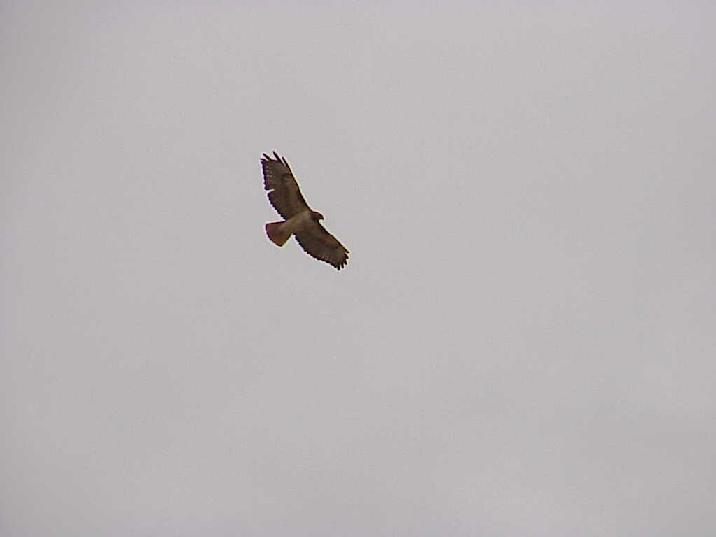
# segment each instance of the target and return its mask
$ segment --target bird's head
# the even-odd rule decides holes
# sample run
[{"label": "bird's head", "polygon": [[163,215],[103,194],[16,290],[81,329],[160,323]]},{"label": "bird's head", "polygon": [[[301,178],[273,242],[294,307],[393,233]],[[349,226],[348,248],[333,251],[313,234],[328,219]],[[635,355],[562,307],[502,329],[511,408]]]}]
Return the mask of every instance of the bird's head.
[{"label": "bird's head", "polygon": [[324,216],[320,213],[316,211],[312,211],[312,219],[316,221],[319,221],[324,219]]}]

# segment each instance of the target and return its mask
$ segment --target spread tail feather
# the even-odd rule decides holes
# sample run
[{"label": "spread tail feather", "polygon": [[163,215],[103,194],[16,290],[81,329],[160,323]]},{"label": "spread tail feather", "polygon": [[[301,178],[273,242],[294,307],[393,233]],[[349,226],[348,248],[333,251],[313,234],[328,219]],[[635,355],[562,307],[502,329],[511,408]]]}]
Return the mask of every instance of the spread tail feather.
[{"label": "spread tail feather", "polygon": [[286,222],[283,221],[279,222],[274,222],[265,224],[266,233],[268,237],[272,242],[278,246],[283,246],[290,237],[292,233],[285,231],[283,224]]}]

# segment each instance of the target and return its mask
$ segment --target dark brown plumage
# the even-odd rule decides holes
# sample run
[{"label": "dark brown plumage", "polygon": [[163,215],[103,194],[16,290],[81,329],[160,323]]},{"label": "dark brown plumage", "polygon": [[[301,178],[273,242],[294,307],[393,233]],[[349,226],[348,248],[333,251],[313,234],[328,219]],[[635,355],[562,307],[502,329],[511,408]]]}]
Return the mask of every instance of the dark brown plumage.
[{"label": "dark brown plumage", "polygon": [[306,253],[317,259],[328,263],[340,270],[347,264],[349,251],[318,222],[324,217],[311,209],[301,193],[300,188],[286,160],[274,152],[272,157],[264,153],[261,161],[264,183],[264,189],[268,191],[268,197],[272,207],[286,220],[266,224],[266,234],[276,244],[281,247],[293,233],[296,237],[297,241]]}]

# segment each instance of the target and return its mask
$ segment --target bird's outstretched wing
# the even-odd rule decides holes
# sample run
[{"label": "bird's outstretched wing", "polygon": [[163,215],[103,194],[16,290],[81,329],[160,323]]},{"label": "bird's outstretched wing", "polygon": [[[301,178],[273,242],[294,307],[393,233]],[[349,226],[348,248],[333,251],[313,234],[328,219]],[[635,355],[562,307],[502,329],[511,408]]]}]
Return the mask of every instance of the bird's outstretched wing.
[{"label": "bird's outstretched wing", "polygon": [[347,264],[349,251],[331,234],[317,221],[313,221],[311,225],[307,226],[304,230],[296,234],[296,239],[305,252],[315,258],[330,264],[339,270]]},{"label": "bird's outstretched wing", "polygon": [[303,211],[309,209],[308,205],[302,195],[298,184],[286,160],[274,152],[274,158],[264,153],[261,160],[264,182],[264,189],[268,191],[268,197],[271,204],[284,219],[288,219]]}]

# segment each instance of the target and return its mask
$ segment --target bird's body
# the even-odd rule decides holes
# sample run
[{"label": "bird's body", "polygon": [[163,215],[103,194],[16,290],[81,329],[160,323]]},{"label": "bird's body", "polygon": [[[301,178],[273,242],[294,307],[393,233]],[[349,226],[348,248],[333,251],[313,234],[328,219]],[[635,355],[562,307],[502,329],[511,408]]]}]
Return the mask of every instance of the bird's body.
[{"label": "bird's body", "polygon": [[311,227],[315,221],[314,212],[308,209],[293,216],[286,220],[280,222],[266,223],[267,234],[272,241],[279,246],[283,246],[290,236],[298,233],[310,231]]},{"label": "bird's body", "polygon": [[267,223],[265,227],[269,239],[277,245],[282,246],[293,234],[304,251],[315,258],[328,263],[340,270],[348,263],[348,250],[320,224],[323,215],[309,207],[303,196],[286,160],[274,152],[274,158],[264,154],[261,161],[265,188],[268,192],[268,197],[271,204],[285,220],[278,222]]}]

